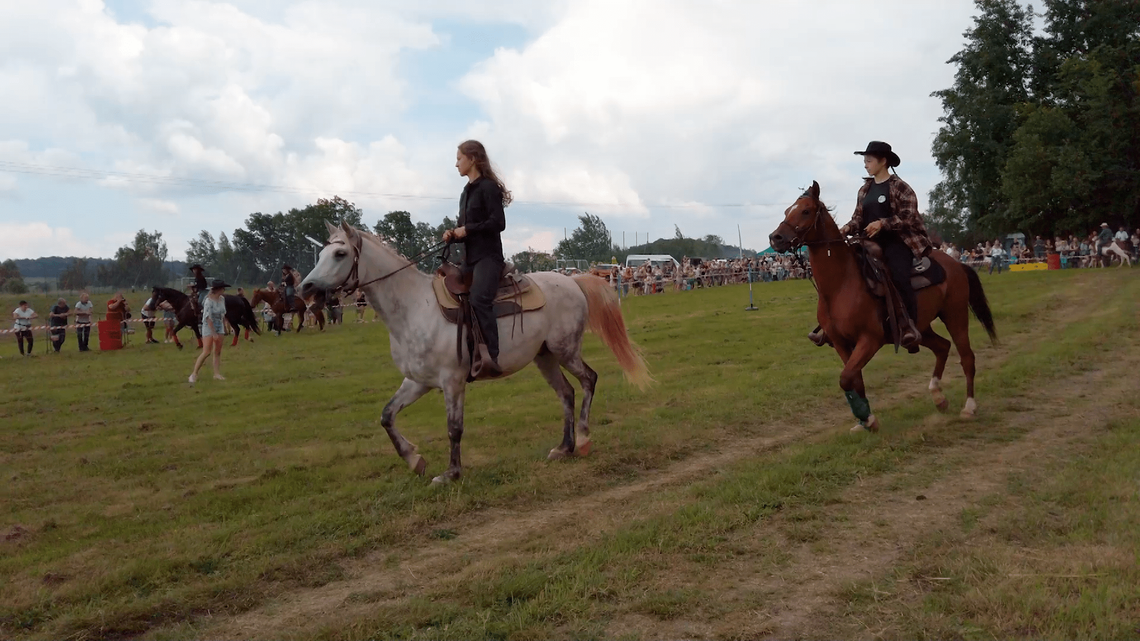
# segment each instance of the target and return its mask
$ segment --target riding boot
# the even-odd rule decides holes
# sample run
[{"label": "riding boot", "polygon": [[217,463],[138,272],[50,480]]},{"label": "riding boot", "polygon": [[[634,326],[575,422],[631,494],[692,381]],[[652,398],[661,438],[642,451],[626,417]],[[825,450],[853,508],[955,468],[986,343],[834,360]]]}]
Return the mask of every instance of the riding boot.
[{"label": "riding boot", "polygon": [[905,318],[906,325],[903,330],[902,336],[900,342],[901,346],[907,349],[910,354],[919,353],[919,343],[921,339],[921,335],[918,331],[913,321],[909,318]]},{"label": "riding boot", "polygon": [[816,346],[821,347],[832,344],[826,333],[819,324],[813,331],[808,334],[808,337]]}]

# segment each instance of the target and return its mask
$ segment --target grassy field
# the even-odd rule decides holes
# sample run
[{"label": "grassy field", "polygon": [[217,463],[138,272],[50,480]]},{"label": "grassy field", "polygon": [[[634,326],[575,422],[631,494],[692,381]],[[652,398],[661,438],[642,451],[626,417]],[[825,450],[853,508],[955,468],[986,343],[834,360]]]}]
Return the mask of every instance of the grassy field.
[{"label": "grassy field", "polygon": [[[624,384],[612,358],[592,336],[585,356],[601,376],[594,406],[591,457],[550,464],[544,454],[560,440],[561,407],[536,370],[468,390],[464,480],[442,489],[408,473],[379,424],[380,410],[399,383],[382,324],[349,324],[318,334],[267,336],[223,353],[224,382],[185,383],[194,352],[136,342],[120,352],[78,354],[72,334],[63,354],[20,360],[10,338],[1,343],[0,488],[0,638],[567,638],[946,637],[1119,638],[1140,635],[1140,500],[1140,402],[1136,395],[1140,277],[1131,270],[1013,273],[984,279],[1002,342],[991,347],[975,322],[980,418],[969,423],[955,416],[964,400],[961,372],[953,357],[944,383],[954,411],[939,416],[925,391],[933,358],[880,353],[866,374],[869,398],[884,427],[879,435],[849,435],[852,419],[838,387],[839,359],[803,338],[814,323],[815,293],[806,281],[758,285],[758,312],[746,313],[747,290],[740,286],[627,300],[623,306],[632,336],[643,348],[658,384],[644,394]],[[397,423],[429,460],[429,478],[446,467],[447,442],[441,396],[436,392],[404,411]]]}]

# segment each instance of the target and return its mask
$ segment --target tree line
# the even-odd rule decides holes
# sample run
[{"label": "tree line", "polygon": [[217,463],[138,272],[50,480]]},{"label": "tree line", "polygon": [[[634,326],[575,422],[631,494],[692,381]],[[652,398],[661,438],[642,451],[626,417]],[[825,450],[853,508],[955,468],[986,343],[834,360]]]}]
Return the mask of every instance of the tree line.
[{"label": "tree line", "polygon": [[[314,267],[319,247],[311,241],[323,244],[327,232],[324,222],[362,227],[363,210],[338,196],[306,206],[272,214],[255,212],[246,219],[244,227],[214,235],[205,229],[187,244],[186,261],[168,261],[169,250],[161,232],[139,230],[132,242],[118,249],[113,259],[64,258],[54,257],[24,262],[45,275],[56,275],[60,290],[79,290],[93,285],[138,288],[170,284],[188,276],[188,265],[201,264],[210,277],[224,278],[232,283],[259,283],[278,279],[282,265],[287,263],[305,274]],[[708,235],[702,238],[686,238],[676,226],[674,237],[625,248],[615,245],[603,219],[588,213],[579,216],[579,226],[551,252],[529,248],[508,258],[526,273],[554,269],[559,259],[584,260],[593,263],[623,262],[628,254],[669,254],[679,259],[683,256],[714,258],[738,256],[740,249],[724,243],[720,236]],[[426,253],[438,244],[444,232],[457,224],[447,216],[437,225],[413,221],[410,211],[388,211],[371,229],[407,258],[418,258],[416,267],[428,273],[438,267],[437,252]],[[16,262],[9,260],[0,265],[0,292],[21,293],[28,290]],[[456,263],[462,259],[462,245],[453,245],[449,259]]]},{"label": "tree line", "polygon": [[[931,150],[944,179],[931,191],[927,225],[947,240],[967,244],[1017,230],[1032,235],[1086,234],[1103,222],[1135,228],[1140,217],[1140,2],[1117,0],[1044,0],[1042,15],[1012,0],[975,0],[979,14],[965,34],[968,43],[949,62],[956,66],[954,85],[933,95],[942,101],[944,114]],[[1034,31],[1035,17],[1042,21],[1040,33]]]}]

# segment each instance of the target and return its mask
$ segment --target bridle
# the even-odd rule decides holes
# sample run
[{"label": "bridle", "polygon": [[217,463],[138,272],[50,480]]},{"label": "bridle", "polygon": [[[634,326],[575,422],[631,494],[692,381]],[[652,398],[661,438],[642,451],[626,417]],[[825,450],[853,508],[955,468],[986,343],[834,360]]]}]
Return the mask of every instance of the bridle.
[{"label": "bridle", "polygon": [[826,210],[818,200],[813,199],[815,203],[815,209],[811,224],[807,226],[792,226],[793,238],[791,251],[798,255],[798,251],[801,247],[808,246],[812,246],[825,245],[837,243],[847,243],[846,239],[842,238],[811,241],[803,240],[807,235],[816,229],[821,215],[821,209]]},{"label": "bridle", "polygon": [[[449,247],[448,243],[441,242],[431,246],[410,259],[408,263],[382,276],[363,282],[359,281],[359,263],[362,246],[362,237],[358,232],[351,240],[351,244],[346,244],[353,249],[353,261],[349,274],[341,284],[334,288],[334,291],[355,291],[364,286],[385,280],[410,267],[415,265],[424,258],[443,248]],[[349,281],[356,281],[350,286]]]}]

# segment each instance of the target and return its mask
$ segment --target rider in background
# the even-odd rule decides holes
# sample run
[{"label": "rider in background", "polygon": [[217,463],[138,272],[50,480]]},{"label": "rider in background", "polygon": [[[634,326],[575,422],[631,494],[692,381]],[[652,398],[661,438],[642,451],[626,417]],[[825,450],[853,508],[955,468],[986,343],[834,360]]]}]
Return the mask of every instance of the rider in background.
[{"label": "rider in background", "polygon": [[1097,235],[1096,250],[1096,255],[1099,259],[1102,253],[1103,248],[1111,243],[1113,239],[1113,234],[1108,224],[1106,223],[1101,223],[1099,234]]},{"label": "rider in background", "polygon": [[903,331],[901,344],[909,350],[916,349],[921,338],[915,324],[918,314],[916,297],[910,281],[913,261],[929,254],[933,246],[918,210],[917,196],[909,185],[889,170],[902,164],[899,156],[892,151],[889,144],[879,141],[871,141],[865,150],[853,152],[864,157],[864,166],[869,176],[858,192],[856,207],[851,220],[839,231],[845,236],[860,232],[879,243],[893,283],[904,304],[908,318],[902,323]]},{"label": "rider in background", "polygon": [[493,302],[505,264],[500,233],[506,228],[504,209],[511,201],[511,193],[495,173],[483,144],[469,139],[458,146],[456,156],[456,167],[460,175],[467,177],[468,183],[462,191],[457,228],[444,232],[443,241],[464,243],[462,272],[471,277],[470,302],[473,313],[478,323],[491,359],[484,367],[493,376],[502,372],[497,362],[499,351],[498,329],[493,307]]},{"label": "rider in background", "polygon": [[205,298],[209,290],[204,269],[200,264],[194,264],[188,269],[195,276],[193,284],[196,295],[196,299],[198,303],[198,308],[199,314]]}]

